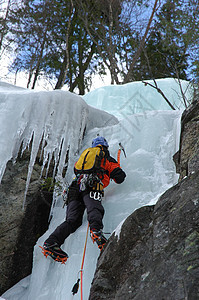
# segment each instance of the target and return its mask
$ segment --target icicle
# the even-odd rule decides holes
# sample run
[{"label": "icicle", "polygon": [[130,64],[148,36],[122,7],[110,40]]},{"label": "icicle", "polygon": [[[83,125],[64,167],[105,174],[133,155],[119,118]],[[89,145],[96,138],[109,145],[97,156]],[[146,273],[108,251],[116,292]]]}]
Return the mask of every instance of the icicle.
[{"label": "icicle", "polygon": [[27,193],[30,182],[31,177],[34,165],[36,160],[37,154],[39,150],[40,142],[41,144],[42,134],[38,135],[35,134],[35,131],[33,134],[32,145],[31,154],[29,163],[28,172],[26,183],[26,187],[24,196],[23,207],[23,211],[25,207],[26,197]]},{"label": "icicle", "polygon": [[[90,108],[81,97],[69,92],[58,91],[46,92],[37,92],[17,89],[12,92],[0,92],[1,99],[0,114],[0,155],[0,182],[5,171],[6,165],[8,160],[15,161],[20,154],[22,158],[25,151],[30,151],[30,156],[23,207],[25,209],[25,201],[31,179],[31,176],[38,153],[40,151],[39,161],[43,161],[40,177],[46,167],[46,172],[45,176],[47,176],[51,161],[54,165],[53,178],[57,176],[61,177],[64,169],[71,167],[68,161],[74,154],[79,152],[85,132],[85,128],[91,128],[94,126],[93,119],[98,119],[99,111],[92,109],[90,115]],[[107,113],[102,113],[101,119],[107,118]],[[92,113],[92,120],[90,126],[90,116]]]},{"label": "icicle", "polygon": [[48,154],[47,163],[46,172],[45,177],[47,177],[49,170],[50,164],[52,160],[52,153],[50,153]]}]

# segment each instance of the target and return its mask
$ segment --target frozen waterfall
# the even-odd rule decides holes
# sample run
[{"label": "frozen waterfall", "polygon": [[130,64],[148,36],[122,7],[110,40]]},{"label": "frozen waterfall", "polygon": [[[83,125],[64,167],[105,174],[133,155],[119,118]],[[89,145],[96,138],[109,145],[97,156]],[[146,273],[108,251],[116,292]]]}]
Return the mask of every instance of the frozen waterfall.
[{"label": "frozen waterfall", "polygon": [[[99,134],[105,137],[109,141],[111,155],[116,157],[119,141],[124,145],[127,157],[121,156],[121,165],[127,175],[125,182],[119,186],[113,182],[106,188],[103,203],[105,209],[104,224],[104,232],[113,232],[122,221],[136,209],[142,206],[155,203],[160,195],[167,189],[177,182],[178,178],[172,158],[173,154],[178,150],[179,142],[181,110],[172,111],[157,92],[147,86],[142,97],[141,92],[143,83],[133,83],[117,87],[111,86],[91,92],[82,98],[71,93],[59,91],[49,92],[34,92],[0,85],[0,136],[0,156],[1,178],[5,169],[6,163],[9,159],[15,159],[22,143],[22,151],[29,145],[32,139],[32,154],[30,160],[28,182],[41,140],[45,164],[54,155],[60,175],[65,163],[65,154],[70,144],[70,153],[69,164],[66,178],[69,182],[73,176],[73,165],[78,151],[90,146],[92,138]],[[58,196],[53,213],[53,217],[48,230],[38,241],[34,250],[34,257],[32,274],[7,291],[2,297],[7,300],[61,300],[80,299],[79,294],[72,296],[71,290],[77,278],[81,263],[87,227],[87,221],[85,213],[83,225],[66,240],[62,248],[70,255],[66,265],[62,265],[49,258],[43,256],[39,247],[47,237],[65,218],[65,211],[62,207],[62,198]],[[90,287],[94,273],[99,251],[89,238],[87,246],[83,277],[83,284],[84,300],[88,299]],[[182,100],[175,88],[177,84],[169,79],[161,80],[167,95],[177,106],[182,108]],[[86,127],[86,134],[84,138],[84,131]],[[99,110],[103,108],[106,112]]]}]

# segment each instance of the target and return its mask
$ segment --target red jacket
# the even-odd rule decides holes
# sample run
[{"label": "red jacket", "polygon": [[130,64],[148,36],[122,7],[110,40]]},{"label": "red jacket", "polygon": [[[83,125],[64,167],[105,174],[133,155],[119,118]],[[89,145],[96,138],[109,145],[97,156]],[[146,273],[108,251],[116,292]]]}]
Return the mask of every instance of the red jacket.
[{"label": "red jacket", "polygon": [[110,181],[110,179],[112,179],[117,183],[119,184],[123,182],[126,176],[125,172],[123,171],[118,163],[114,158],[109,155],[109,156],[105,158],[105,165],[104,163],[104,159],[102,159],[101,166],[101,168],[105,171],[102,173],[104,173],[102,181],[104,188],[108,186]]},{"label": "red jacket", "polygon": [[[102,160],[101,163],[101,167],[102,171],[98,173],[98,176],[101,180],[103,184],[103,188],[107,187],[109,185],[110,179],[113,179],[115,182],[119,184],[123,182],[126,176],[125,172],[123,171],[118,163],[114,158],[110,156],[110,154],[107,148],[103,147],[103,151],[105,152],[105,156]],[[76,173],[75,169],[74,167],[74,172]],[[101,145],[100,148],[102,147]]]}]

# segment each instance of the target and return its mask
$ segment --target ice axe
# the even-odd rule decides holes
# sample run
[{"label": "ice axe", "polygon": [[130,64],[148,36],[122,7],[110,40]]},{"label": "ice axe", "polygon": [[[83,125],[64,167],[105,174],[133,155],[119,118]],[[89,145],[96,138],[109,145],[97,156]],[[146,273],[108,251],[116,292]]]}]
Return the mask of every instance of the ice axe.
[{"label": "ice axe", "polygon": [[121,143],[119,143],[119,147],[117,155],[117,160],[119,165],[120,163],[120,159],[121,149],[123,151],[125,158],[126,156],[126,154],[124,148]]}]

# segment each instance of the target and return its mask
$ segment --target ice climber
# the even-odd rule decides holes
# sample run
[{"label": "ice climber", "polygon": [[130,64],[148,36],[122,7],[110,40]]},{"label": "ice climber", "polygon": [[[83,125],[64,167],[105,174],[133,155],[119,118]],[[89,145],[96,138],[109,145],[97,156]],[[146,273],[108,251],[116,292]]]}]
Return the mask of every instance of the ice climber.
[{"label": "ice climber", "polygon": [[[81,226],[83,215],[86,208],[87,212],[87,217],[89,224],[91,237],[94,243],[95,241],[101,251],[107,240],[102,233],[103,225],[102,221],[104,213],[104,209],[101,202],[105,187],[107,187],[112,178],[117,184],[121,184],[124,180],[126,176],[125,172],[121,168],[118,162],[112,157],[111,157],[108,149],[109,145],[105,138],[99,136],[92,140],[92,147],[85,150],[81,155],[74,167],[75,177],[68,189],[67,198],[67,203],[66,220],[56,228],[54,232],[48,237],[43,246],[44,252],[55,260],[59,261],[66,260],[69,256],[60,247],[68,236],[77,230]],[[95,160],[95,166],[92,167],[92,162],[89,161]]]}]

